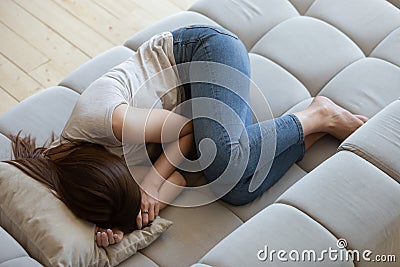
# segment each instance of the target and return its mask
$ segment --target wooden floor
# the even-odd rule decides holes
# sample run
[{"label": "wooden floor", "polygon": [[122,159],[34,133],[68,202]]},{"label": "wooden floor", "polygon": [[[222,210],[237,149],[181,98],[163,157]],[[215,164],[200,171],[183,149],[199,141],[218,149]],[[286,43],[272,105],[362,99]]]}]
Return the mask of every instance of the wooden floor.
[{"label": "wooden floor", "polygon": [[86,61],[113,46],[121,44],[137,31],[160,19],[187,9],[196,0],[0,0],[0,115],[20,101],[35,93],[47,87],[57,85],[67,74]]}]

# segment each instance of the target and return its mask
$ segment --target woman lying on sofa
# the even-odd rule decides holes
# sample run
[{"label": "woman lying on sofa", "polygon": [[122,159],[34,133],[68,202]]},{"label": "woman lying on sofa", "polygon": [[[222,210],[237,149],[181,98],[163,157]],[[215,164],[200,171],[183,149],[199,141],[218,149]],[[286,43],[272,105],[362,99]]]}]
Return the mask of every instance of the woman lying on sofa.
[{"label": "woman lying on sofa", "polygon": [[[227,171],[232,184],[229,191],[221,195],[222,200],[235,205],[242,205],[250,202],[259,196],[275,183],[293,164],[301,159],[307,149],[325,134],[330,134],[342,141],[365,122],[368,118],[352,114],[325,97],[319,96],[304,110],[263,122],[252,124],[252,112],[249,105],[250,69],[248,54],[242,42],[235,35],[223,28],[203,25],[194,25],[157,35],[142,45],[134,56],[114,68],[94,82],[82,93],[59,139],[53,141],[49,148],[43,147],[35,148],[34,138],[15,136],[13,142],[15,161],[8,161],[50,188],[76,215],[97,225],[95,240],[99,246],[107,246],[120,242],[124,234],[143,227],[154,220],[162,208],[175,199],[185,185],[185,178],[175,169],[189,152],[194,137],[196,149],[208,154],[207,146],[199,143],[204,139],[212,140],[216,149],[215,159],[204,165],[203,171],[209,183],[215,181]],[[176,72],[181,80],[193,78],[194,74],[207,77],[210,82],[194,82],[170,91],[170,78],[154,79],[155,74],[173,69],[180,64]],[[173,111],[177,105],[188,99],[210,99],[201,105],[192,104],[192,114],[200,114],[194,120]],[[147,160],[146,144],[161,143],[166,144],[163,151],[151,166],[145,164]],[[261,168],[270,165],[258,188],[248,190],[253,176]],[[193,62],[204,63],[193,72]],[[220,66],[225,66],[229,71],[216,71]],[[235,87],[228,89],[224,83]]]}]

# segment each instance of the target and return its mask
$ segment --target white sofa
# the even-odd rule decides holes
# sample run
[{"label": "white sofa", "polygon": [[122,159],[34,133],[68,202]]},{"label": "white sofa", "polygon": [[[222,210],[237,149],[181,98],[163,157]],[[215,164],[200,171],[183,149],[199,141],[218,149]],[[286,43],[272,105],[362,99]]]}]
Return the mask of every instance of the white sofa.
[{"label": "white sofa", "polygon": [[[368,0],[199,0],[189,10],[162,20],[136,34],[123,45],[114,48],[94,58],[69,75],[57,86],[41,92],[23,101],[0,118],[0,161],[9,158],[10,142],[5,135],[23,130],[37,137],[39,143],[45,142],[51,132],[60,133],[79,95],[89,84],[108,70],[130,56],[145,40],[157,33],[192,24],[221,25],[239,36],[249,50],[252,68],[252,78],[260,88],[268,101],[275,117],[305,108],[316,95],[328,96],[338,104],[357,114],[368,116],[372,119],[342,143],[330,136],[324,137],[307,152],[303,160],[294,165],[276,184],[251,204],[238,207],[219,201],[197,208],[167,207],[160,215],[173,221],[174,225],[153,244],[125,261],[119,266],[188,266],[195,263],[199,266],[278,266],[292,264],[276,259],[262,261],[263,249],[292,251],[314,250],[319,253],[325,249],[346,243],[347,250],[372,251],[373,255],[395,255],[400,262],[400,99],[400,14],[398,1]],[[294,262],[291,266],[399,266],[394,263],[382,263],[362,261],[332,261],[326,258],[321,262]],[[264,119],[269,119],[259,101],[253,97],[252,101],[253,109]],[[201,173],[188,175],[189,183],[193,185],[202,177]],[[182,194],[179,198],[191,198],[189,194]]]}]

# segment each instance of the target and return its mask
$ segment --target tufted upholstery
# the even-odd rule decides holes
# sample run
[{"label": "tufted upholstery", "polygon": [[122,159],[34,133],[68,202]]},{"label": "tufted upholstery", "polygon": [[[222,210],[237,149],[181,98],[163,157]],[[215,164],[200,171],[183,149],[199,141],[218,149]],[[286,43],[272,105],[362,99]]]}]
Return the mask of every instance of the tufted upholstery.
[{"label": "tufted upholstery", "polygon": [[38,267],[43,266],[35,260],[29,257],[28,253],[0,226],[0,267],[14,267],[23,266]]},{"label": "tufted upholstery", "polygon": [[[279,0],[221,0],[217,1],[200,0],[191,7],[189,12],[172,17],[140,32],[127,41],[125,45],[135,50],[155,32],[175,29],[180,26],[203,23],[222,26],[238,35],[249,50],[252,67],[252,78],[267,99],[273,115],[278,116],[304,108],[310,103],[313,96],[322,95],[329,97],[338,104],[354,113],[371,117],[391,102],[399,97],[400,61],[400,21],[399,10],[392,3],[382,0],[300,0],[285,1]],[[315,145],[298,165],[308,172],[335,153],[339,143],[334,138],[325,137]],[[257,105],[257,90],[252,90],[252,104],[258,118],[268,119],[268,112],[264,112],[265,107]],[[204,18],[212,19],[211,24]]]},{"label": "tufted upholstery", "polygon": [[[399,183],[399,163],[392,159],[398,155],[398,130],[400,126],[399,102],[400,86],[400,1],[394,0],[199,0],[189,10],[164,19],[137,33],[122,46],[116,47],[89,61],[72,73],[57,87],[34,96],[11,110],[0,118],[1,159],[7,159],[12,152],[4,147],[10,143],[6,136],[20,129],[32,133],[41,141],[45,141],[52,130],[59,134],[79,94],[96,78],[131,55],[140,45],[154,34],[192,24],[221,25],[239,36],[248,50],[252,69],[251,77],[259,89],[251,88],[252,108],[260,120],[270,119],[270,113],[258,100],[260,93],[268,100],[272,115],[276,117],[306,108],[317,94],[327,96],[350,111],[373,119],[343,143],[338,154],[339,140],[326,135],[307,152],[303,160],[294,165],[278,182],[258,199],[248,205],[236,207],[220,202],[201,207],[187,209],[170,207],[160,214],[176,223],[156,243],[124,262],[121,266],[187,266],[199,261],[207,266],[230,266],[261,265],[278,266],[278,263],[256,261],[256,252],[266,243],[282,248],[313,248],[320,250],[345,237],[351,249],[374,249],[380,253],[395,253],[400,259],[400,236]],[[373,266],[365,262],[324,262],[324,266]],[[192,197],[182,193],[181,198]],[[313,266],[309,262],[303,266]]]},{"label": "tufted upholstery", "polygon": [[[260,91],[268,101],[271,112],[275,117],[294,112],[307,107],[315,95],[325,95],[354,113],[372,117],[400,96],[400,12],[394,5],[397,1],[371,0],[293,0],[288,1],[276,0],[199,0],[190,8],[190,12],[178,14],[140,32],[127,41],[125,45],[135,50],[145,40],[158,31],[171,30],[183,25],[204,23],[212,25],[220,25],[238,35],[248,49],[252,68],[252,79],[261,91],[251,88],[251,97],[253,110],[260,120],[270,119],[270,112],[265,112],[265,107],[258,102]],[[306,154],[303,160],[294,165],[281,180],[254,202],[241,207],[235,207],[222,203],[230,210],[245,222],[253,217],[265,223],[267,218],[274,215],[267,212],[260,215],[255,214],[270,204],[287,189],[290,188],[306,174],[336,153],[340,142],[333,137],[327,136],[316,143]],[[248,227],[253,227],[255,233],[259,234],[259,228],[245,224],[208,253],[200,262],[217,266],[243,266],[250,256],[251,251],[257,251],[255,238],[245,238],[251,234]],[[361,239],[354,228],[344,232],[337,221],[338,229],[337,238],[342,234],[354,242]],[[153,257],[158,252],[161,256],[155,261],[163,265],[168,265],[160,250],[150,247],[142,253]],[[355,194],[354,199],[348,195],[349,202],[367,202],[368,196]],[[377,225],[399,223],[395,218],[385,216]],[[227,256],[228,251],[241,251],[240,240],[243,246],[248,246],[249,251],[242,253],[235,253],[236,257]],[[354,224],[355,219],[348,214],[342,217]],[[352,164],[364,164],[356,158],[348,161]],[[392,181],[386,181],[394,186],[384,190],[398,190]],[[274,238],[265,232],[264,242],[269,238]],[[336,227],[322,224],[330,231]],[[362,217],[363,209],[359,207],[360,211],[355,213]],[[360,175],[356,173],[352,173],[353,180]],[[324,214],[325,210],[319,206],[319,211]],[[372,234],[363,238],[375,238]],[[212,22],[206,23],[205,18],[209,18]],[[344,180],[337,183],[340,188]],[[187,257],[182,255],[183,264]],[[386,208],[381,206],[375,212]],[[304,229],[314,226],[307,224]],[[338,190],[330,188],[327,192]],[[243,227],[248,234],[242,233]],[[322,215],[318,221],[324,220]],[[360,247],[362,243],[354,243]],[[335,210],[334,216],[339,216]],[[305,207],[299,209],[305,211]]]}]

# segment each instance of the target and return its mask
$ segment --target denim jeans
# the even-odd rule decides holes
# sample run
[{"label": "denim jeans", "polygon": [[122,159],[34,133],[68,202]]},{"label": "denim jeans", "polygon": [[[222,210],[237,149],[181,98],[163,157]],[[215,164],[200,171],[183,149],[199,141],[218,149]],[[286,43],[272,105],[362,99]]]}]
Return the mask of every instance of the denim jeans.
[{"label": "denim jeans", "polygon": [[[201,113],[202,117],[196,117],[193,121],[195,142],[199,156],[208,153],[207,147],[201,151],[201,140],[208,139],[213,141],[216,151],[215,158],[203,170],[208,182],[218,181],[212,188],[215,193],[220,193],[223,200],[234,205],[242,205],[252,201],[263,193],[281,178],[292,165],[303,157],[305,150],[303,129],[298,118],[292,114],[257,123],[252,123],[252,111],[250,105],[250,66],[248,54],[242,42],[232,33],[220,27],[204,25],[193,25],[186,27],[180,28],[172,32],[174,41],[174,54],[177,65],[186,63],[184,67],[178,68],[180,77],[194,81],[185,85],[185,90],[191,100],[207,98],[213,100],[210,104],[192,105],[193,113]],[[251,189],[251,181],[257,172],[262,173],[263,168],[267,170],[256,188]],[[211,63],[224,64],[235,71],[222,71]],[[192,76],[207,76],[207,82],[192,82],[199,80]],[[194,62],[206,62],[194,70],[190,69]],[[230,190],[222,193],[220,187],[230,183]],[[224,175],[223,182],[217,180]],[[229,84],[229,89],[221,84]]]}]

